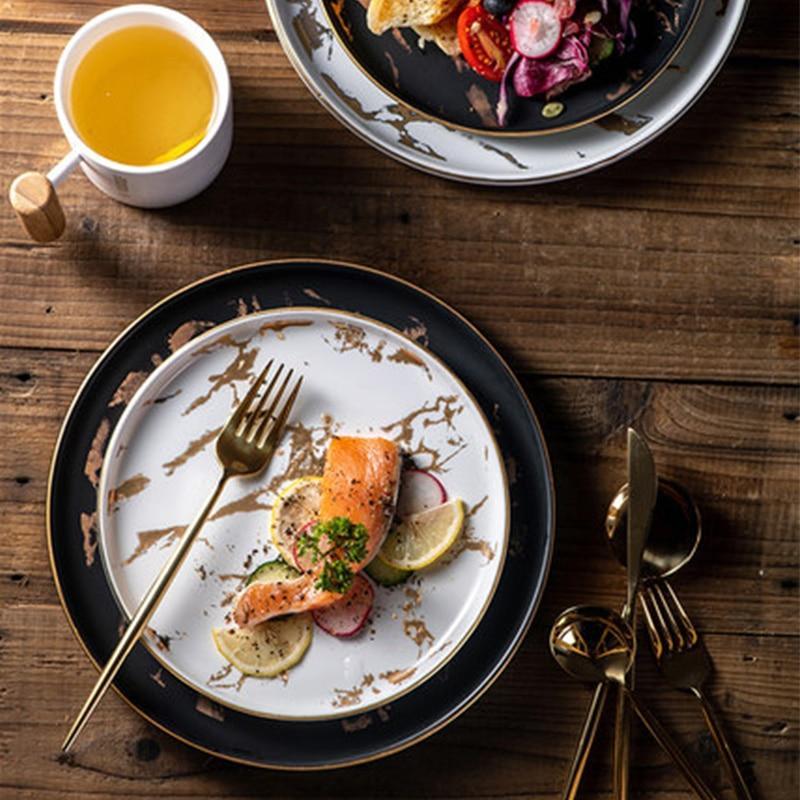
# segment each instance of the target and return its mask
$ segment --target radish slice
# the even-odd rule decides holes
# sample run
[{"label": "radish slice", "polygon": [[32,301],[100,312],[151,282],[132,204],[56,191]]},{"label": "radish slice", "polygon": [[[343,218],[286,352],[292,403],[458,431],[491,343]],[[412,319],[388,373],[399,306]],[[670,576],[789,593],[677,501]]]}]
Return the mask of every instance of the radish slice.
[{"label": "radish slice", "polygon": [[558,47],[561,41],[563,23],[552,4],[539,0],[523,0],[515,8],[509,19],[510,38],[515,50],[524,56],[533,59],[540,59],[551,55]]},{"label": "radish slice", "polygon": [[312,612],[313,617],[318,626],[331,635],[342,638],[350,638],[359,633],[366,624],[373,605],[374,595],[374,590],[370,581],[361,574],[357,574],[354,579],[353,584],[349,592],[333,604],[317,609]]},{"label": "radish slice", "polygon": [[441,481],[429,472],[417,469],[408,469],[403,471],[396,511],[397,517],[404,518],[410,515],[442,504],[447,501],[447,492]]}]

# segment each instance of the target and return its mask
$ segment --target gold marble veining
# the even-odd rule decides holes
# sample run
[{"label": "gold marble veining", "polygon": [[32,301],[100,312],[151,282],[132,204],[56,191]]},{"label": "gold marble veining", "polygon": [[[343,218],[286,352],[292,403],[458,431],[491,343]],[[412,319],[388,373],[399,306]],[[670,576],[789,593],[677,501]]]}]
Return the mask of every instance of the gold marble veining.
[{"label": "gold marble veining", "polygon": [[118,487],[109,490],[107,498],[107,507],[110,513],[117,510],[120,502],[129,499],[145,490],[151,480],[145,475],[139,473],[123,481]]},{"label": "gold marble veining", "polygon": [[474,518],[488,500],[488,495],[485,495],[480,501],[474,504],[465,511],[464,527],[462,533],[442,560],[443,565],[450,563],[465,551],[479,551],[487,563],[493,560],[495,556],[494,549],[487,539],[476,537],[473,530]]},{"label": "gold marble veining", "polygon": [[84,562],[87,568],[93,565],[98,544],[97,539],[97,516],[96,512],[88,513],[80,512],[79,522],[83,539],[82,545],[84,554]]},{"label": "gold marble veining", "polygon": [[187,446],[177,455],[162,465],[166,475],[171,476],[178,468],[186,463],[192,458],[201,452],[211,443],[215,441],[221,431],[223,426],[218,427],[207,431],[196,439],[191,440]]},{"label": "gold marble veining", "polygon": [[289,0],[292,4],[297,6],[301,9],[292,18],[292,26],[307,56],[311,58],[314,51],[322,47],[326,40],[330,40],[331,35],[330,31],[320,24],[316,17],[314,7],[314,0]]},{"label": "gold marble veining", "polygon": [[361,700],[364,689],[373,685],[375,679],[373,674],[367,673],[362,678],[361,682],[348,689],[333,688],[335,696],[331,703],[334,708],[338,708],[347,707],[358,704]]},{"label": "gold marble veining", "polygon": [[302,289],[302,293],[308,297],[329,306],[331,305],[331,301],[320,294],[314,289],[310,287],[305,287],[307,288]]},{"label": "gold marble veining", "polygon": [[158,529],[153,529],[142,531],[137,534],[138,543],[130,556],[122,562],[122,566],[127,566],[137,559],[156,545],[160,543],[162,547],[167,546],[182,535],[186,529],[187,525],[178,525],[176,526],[170,526]]},{"label": "gold marble veining", "polygon": [[148,372],[144,371],[132,371],[127,374],[114,393],[107,407],[115,407],[121,405],[127,405],[144,382],[148,376]]},{"label": "gold marble veining", "polygon": [[635,133],[651,121],[652,117],[640,114],[635,118],[626,117],[618,113],[613,113],[605,116],[595,122],[595,124],[607,131],[621,133],[627,136]]},{"label": "gold marble veining", "polygon": [[376,363],[382,362],[383,351],[386,346],[386,341],[382,339],[374,346],[370,346],[368,335],[363,328],[355,324],[336,321],[331,321],[330,325],[334,328],[334,342],[325,337],[324,339],[336,352],[343,353],[354,351],[363,353]]},{"label": "gold marble veining", "polygon": [[424,322],[418,318],[411,315],[409,324],[402,331],[405,336],[421,346],[427,347],[429,343],[428,330]]},{"label": "gold marble veining", "polygon": [[218,704],[201,695],[198,694],[195,708],[198,712],[219,722],[224,722],[225,716],[224,708]]},{"label": "gold marble veining", "polygon": [[190,320],[183,323],[174,330],[167,338],[167,345],[170,353],[174,353],[181,347],[203,331],[213,326],[215,323],[208,321]]},{"label": "gold marble veining", "polygon": [[233,391],[233,403],[238,403],[239,399],[235,383],[239,381],[243,381],[252,377],[254,364],[259,351],[256,347],[248,348],[251,339],[240,341],[223,335],[218,341],[196,351],[194,355],[209,352],[209,348],[214,349],[221,347],[231,346],[236,350],[236,354],[220,373],[209,375],[207,379],[211,384],[207,392],[195,398],[183,412],[184,416],[190,414],[210,400],[212,396],[224,388],[230,386]]},{"label": "gold marble veining", "polygon": [[162,668],[159,667],[154,673],[150,673],[150,677],[156,684],[162,688],[166,688],[166,684],[163,679],[163,675]]},{"label": "gold marble veining", "polygon": [[424,360],[411,351],[406,348],[401,347],[387,357],[389,361],[400,364],[406,364],[416,366],[422,368],[426,373],[429,380],[433,380],[432,374],[430,369]]},{"label": "gold marble veining", "polygon": [[263,334],[267,332],[274,332],[277,338],[282,341],[286,339],[284,330],[294,327],[307,327],[313,325],[313,320],[278,320],[266,322],[259,327],[259,333]]},{"label": "gold marble veining", "polygon": [[492,128],[496,128],[500,127],[493,106],[484,90],[476,84],[471,84],[466,95],[472,109],[478,116],[485,127]]},{"label": "gold marble veining", "polygon": [[392,670],[380,673],[379,677],[394,685],[397,685],[412,677],[417,672],[416,667],[411,667],[409,668]]},{"label": "gold marble veining", "polygon": [[90,482],[92,486],[96,488],[99,481],[99,477],[102,466],[105,448],[110,432],[110,423],[107,418],[103,418],[100,423],[91,442],[90,448],[87,454],[84,469],[84,474]]},{"label": "gold marble veining", "polygon": [[372,717],[368,714],[365,713],[353,719],[345,719],[341,720],[341,726],[345,733],[350,733],[366,729],[372,722]]}]

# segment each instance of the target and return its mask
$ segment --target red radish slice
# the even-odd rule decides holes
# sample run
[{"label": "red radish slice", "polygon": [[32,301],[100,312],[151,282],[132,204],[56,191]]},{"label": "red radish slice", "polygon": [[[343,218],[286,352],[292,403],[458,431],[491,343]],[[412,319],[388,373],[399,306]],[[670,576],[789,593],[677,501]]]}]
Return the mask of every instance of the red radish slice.
[{"label": "red radish slice", "polygon": [[374,590],[370,581],[360,573],[354,577],[353,585],[348,593],[331,605],[312,611],[312,615],[318,626],[331,635],[342,638],[350,638],[359,633],[366,624],[373,605],[374,595]]},{"label": "red radish slice", "polygon": [[560,46],[563,23],[553,5],[541,0],[523,0],[515,8],[510,17],[509,22],[511,41],[516,51],[527,58],[540,59],[549,56]]},{"label": "red radish slice", "polygon": [[443,504],[447,501],[447,492],[441,481],[429,472],[417,469],[408,469],[403,471],[396,512],[398,517],[403,518],[415,513]]},{"label": "red radish slice", "polygon": [[301,536],[312,529],[317,521],[309,521],[299,529],[296,535],[292,549],[292,554],[296,567],[302,572],[308,572],[313,566],[311,554],[307,553],[301,556],[298,551],[298,543]]},{"label": "red radish slice", "polygon": [[576,7],[576,0],[554,0],[553,6],[558,17],[564,20],[568,19],[575,13]]}]

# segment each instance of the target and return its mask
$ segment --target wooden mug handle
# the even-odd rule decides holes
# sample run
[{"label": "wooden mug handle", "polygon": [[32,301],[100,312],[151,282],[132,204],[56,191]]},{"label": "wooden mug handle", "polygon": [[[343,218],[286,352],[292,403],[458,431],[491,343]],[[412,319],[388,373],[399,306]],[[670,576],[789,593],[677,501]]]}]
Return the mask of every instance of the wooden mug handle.
[{"label": "wooden mug handle", "polygon": [[65,229],[65,217],[53,183],[45,175],[35,172],[27,172],[18,176],[11,185],[9,192],[10,202],[25,230],[31,238],[38,242],[50,242],[60,237]]}]

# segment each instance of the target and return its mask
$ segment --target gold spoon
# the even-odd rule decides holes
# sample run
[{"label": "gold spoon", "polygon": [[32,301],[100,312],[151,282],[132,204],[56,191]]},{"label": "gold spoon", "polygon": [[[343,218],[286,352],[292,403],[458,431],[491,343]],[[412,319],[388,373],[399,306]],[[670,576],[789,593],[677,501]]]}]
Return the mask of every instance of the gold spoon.
[{"label": "gold spoon", "polygon": [[[670,576],[683,567],[694,555],[700,543],[702,532],[700,512],[691,495],[681,484],[659,477],[657,498],[650,530],[642,558],[642,573],[645,581]],[[613,554],[623,567],[627,567],[627,519],[628,485],[624,484],[612,500],[607,513],[605,527],[607,538]]]},{"label": "gold spoon", "polygon": [[[550,631],[550,650],[557,663],[570,675],[584,682],[600,682],[607,687],[610,682],[616,683],[653,737],[679,768],[694,791],[703,800],[716,800],[715,796],[688,762],[677,745],[660,723],[625,684],[625,676],[633,664],[636,652],[636,640],[631,626],[617,613],[607,608],[590,606],[580,606],[565,610],[556,620]],[[583,762],[588,755],[599,721],[599,712],[594,720],[592,714],[588,715],[579,741],[577,753],[584,753]],[[592,709],[597,705],[596,700],[592,703]]]}]

